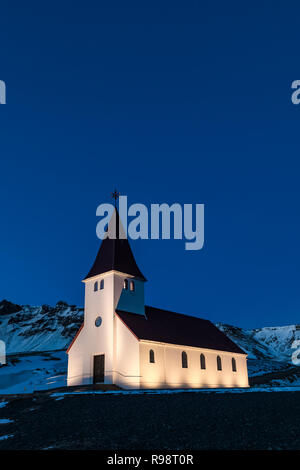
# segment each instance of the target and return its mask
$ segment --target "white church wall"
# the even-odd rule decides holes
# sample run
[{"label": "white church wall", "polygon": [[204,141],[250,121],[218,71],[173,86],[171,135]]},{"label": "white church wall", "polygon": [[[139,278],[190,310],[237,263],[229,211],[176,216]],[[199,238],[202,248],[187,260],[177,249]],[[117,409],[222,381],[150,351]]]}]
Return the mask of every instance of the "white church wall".
[{"label": "white church wall", "polygon": [[[94,355],[105,354],[105,383],[115,383],[114,371],[116,367],[117,344],[116,331],[114,328],[114,313],[119,301],[123,288],[124,279],[128,276],[125,274],[111,271],[111,272],[96,276],[85,281],[85,297],[84,326],[72,346],[69,352],[68,365],[68,385],[89,384],[93,383]],[[98,316],[101,316],[102,320],[101,326],[95,327],[95,321]],[[138,298],[138,302],[141,297],[139,293],[135,297],[135,292],[131,292],[132,299]],[[104,280],[104,288],[100,290],[100,280]],[[94,283],[98,281],[98,290],[94,291]]]},{"label": "white church wall", "polygon": [[73,351],[72,353],[68,355],[68,365],[67,382],[68,386],[71,386],[80,385],[85,382],[83,382],[83,360],[84,358],[82,354],[77,354]]},{"label": "white church wall", "polygon": [[139,349],[139,342],[135,336],[129,331],[127,327],[117,315],[115,317],[115,327],[116,351],[114,383],[122,388],[132,389],[136,389],[140,387],[140,372]]},{"label": "white church wall", "polygon": [[[248,387],[248,380],[246,356],[219,351],[215,351],[174,345],[168,345],[152,342],[140,341],[140,360],[141,388],[208,388],[231,387]],[[182,368],[182,351],[187,352],[188,364],[188,368]],[[200,353],[205,354],[206,366],[204,370],[200,368]],[[153,349],[155,356],[155,364],[149,363],[149,349]],[[221,358],[222,362],[222,371],[217,371],[217,358],[218,354]],[[237,372],[232,372],[232,358],[236,358]]]},{"label": "white church wall", "polygon": [[[158,343],[149,342],[140,342],[140,372],[141,376],[140,383],[140,388],[166,388],[166,382],[165,359],[165,346]],[[149,355],[151,348],[154,352],[154,356],[155,362],[150,364],[149,359]]]},{"label": "white church wall", "polygon": [[[114,306],[113,302],[114,298],[114,273],[107,273],[109,274],[100,275],[85,281],[85,303],[84,324],[83,328],[73,344],[69,352],[68,385],[93,383],[93,373],[94,355],[105,354],[105,383],[113,383],[113,324]],[[94,291],[94,283],[98,281],[98,287],[102,278],[104,281],[104,289]],[[102,321],[101,326],[95,327],[95,319],[101,315]],[[80,373],[80,367],[82,368],[81,379],[77,378]]]}]

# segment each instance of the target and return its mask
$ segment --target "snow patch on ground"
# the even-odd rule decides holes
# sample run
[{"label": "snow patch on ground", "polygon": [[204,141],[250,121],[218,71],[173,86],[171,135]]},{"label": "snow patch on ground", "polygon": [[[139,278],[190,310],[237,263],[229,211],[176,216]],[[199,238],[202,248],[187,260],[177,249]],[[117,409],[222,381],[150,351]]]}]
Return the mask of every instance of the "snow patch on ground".
[{"label": "snow patch on ground", "polygon": [[10,435],[6,435],[0,436],[0,441],[5,440],[9,438],[14,437],[14,435],[12,434],[8,434]]},{"label": "snow patch on ground", "polygon": [[7,365],[0,368],[0,394],[6,394],[29,393],[39,390],[49,389],[59,387],[66,385],[67,361],[67,355],[65,351],[52,351],[52,352],[36,354],[27,354],[8,356],[7,361]]}]

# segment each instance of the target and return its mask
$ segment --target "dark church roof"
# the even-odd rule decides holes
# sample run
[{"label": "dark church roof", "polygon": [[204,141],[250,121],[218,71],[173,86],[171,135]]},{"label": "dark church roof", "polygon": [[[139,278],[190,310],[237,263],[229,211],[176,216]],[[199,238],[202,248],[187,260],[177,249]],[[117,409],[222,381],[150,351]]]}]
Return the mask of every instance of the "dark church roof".
[{"label": "dark church roof", "polygon": [[131,275],[145,281],[147,281],[139,269],[134,258],[128,239],[119,239],[119,231],[120,223],[118,211],[116,209],[116,239],[105,238],[102,242],[96,258],[92,267],[85,279],[113,270],[114,270]]},{"label": "dark church roof", "polygon": [[210,321],[194,317],[146,306],[145,309],[145,316],[117,310],[118,316],[138,339],[187,346],[196,347],[242,354],[247,354],[233,342]]}]

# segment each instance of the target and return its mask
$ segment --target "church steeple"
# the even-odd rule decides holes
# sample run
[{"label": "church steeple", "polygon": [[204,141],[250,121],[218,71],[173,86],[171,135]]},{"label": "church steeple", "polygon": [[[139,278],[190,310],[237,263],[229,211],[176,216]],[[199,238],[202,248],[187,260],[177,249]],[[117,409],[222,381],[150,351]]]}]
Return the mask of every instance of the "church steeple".
[{"label": "church steeple", "polygon": [[115,213],[110,222],[111,223],[115,215],[116,221],[116,238],[108,238],[103,239],[99,250],[93,265],[87,276],[86,276],[84,280],[113,270],[133,276],[143,281],[147,281],[141,272],[137,265],[129,243],[128,239],[121,239],[120,234],[123,230],[119,215],[117,208],[115,208]]}]

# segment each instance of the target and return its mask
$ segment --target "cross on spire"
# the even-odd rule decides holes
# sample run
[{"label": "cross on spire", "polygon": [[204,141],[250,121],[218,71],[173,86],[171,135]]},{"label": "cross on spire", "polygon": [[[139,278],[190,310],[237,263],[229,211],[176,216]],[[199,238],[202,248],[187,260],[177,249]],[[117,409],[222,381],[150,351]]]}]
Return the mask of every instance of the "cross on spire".
[{"label": "cross on spire", "polygon": [[114,192],[110,193],[112,194],[112,197],[115,201],[115,206],[116,208],[117,199],[118,199],[120,195],[119,191],[118,193],[116,189],[115,188]]}]

